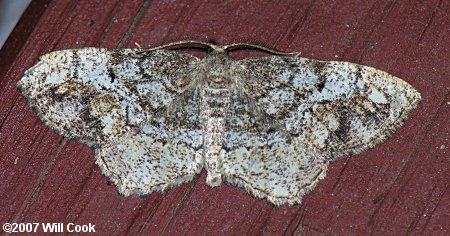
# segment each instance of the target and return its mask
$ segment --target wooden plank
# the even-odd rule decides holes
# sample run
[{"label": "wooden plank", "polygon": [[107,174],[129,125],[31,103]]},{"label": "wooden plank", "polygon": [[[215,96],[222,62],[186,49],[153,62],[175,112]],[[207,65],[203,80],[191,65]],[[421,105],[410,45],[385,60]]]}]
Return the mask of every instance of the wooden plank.
[{"label": "wooden plank", "polygon": [[[0,183],[0,222],[33,222],[94,223],[99,234],[299,234],[412,234],[441,235],[450,234],[450,198],[448,189],[450,176],[448,110],[450,65],[448,61],[450,50],[448,42],[450,3],[441,0],[423,1],[373,0],[361,2],[351,1],[283,1],[275,4],[270,1],[135,1],[129,0],[87,1],[51,1],[45,10],[36,3],[31,5],[26,14],[39,13],[34,28],[22,21],[1,52],[0,65]],[[195,180],[164,193],[155,193],[146,198],[119,196],[94,163],[93,152],[83,144],[64,139],[42,124],[16,90],[15,85],[25,70],[34,64],[39,56],[52,50],[90,46],[114,48],[119,46],[136,47],[135,43],[148,47],[181,39],[212,40],[220,44],[242,41],[258,42],[281,50],[301,51],[303,56],[326,60],[346,60],[383,69],[409,82],[422,93],[423,100],[402,127],[386,142],[353,158],[342,158],[331,165],[327,177],[306,197],[300,206],[274,208],[265,201],[253,198],[243,190],[226,184],[216,188],[206,186],[204,172]],[[239,52],[232,55],[237,58],[261,54],[249,52]]]}]

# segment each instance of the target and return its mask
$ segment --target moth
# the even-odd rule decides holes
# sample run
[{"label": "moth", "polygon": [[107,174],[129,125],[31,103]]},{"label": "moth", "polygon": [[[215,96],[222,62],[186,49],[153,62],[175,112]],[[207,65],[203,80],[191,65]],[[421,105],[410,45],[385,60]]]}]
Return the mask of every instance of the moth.
[{"label": "moth", "polygon": [[[264,198],[275,205],[292,205],[301,203],[302,196],[311,191],[321,179],[325,178],[328,165],[339,157],[357,154],[381,142],[400,125],[421,99],[420,94],[408,83],[381,70],[348,62],[322,61],[298,57],[253,44],[241,43],[220,46],[212,43],[188,40],[172,43],[149,49],[115,49],[93,48],[71,49],[51,52],[42,56],[37,64],[27,70],[17,86],[42,121],[59,134],[86,144],[95,151],[95,159],[101,170],[117,187],[118,192],[126,196],[133,194],[146,195],[156,191],[163,191],[191,180],[205,167],[207,173],[206,184],[212,187],[219,186],[224,182],[241,187],[255,197]],[[270,56],[233,60],[228,52],[248,48],[269,52]],[[206,54],[202,59],[165,48],[193,47],[207,50]]]}]

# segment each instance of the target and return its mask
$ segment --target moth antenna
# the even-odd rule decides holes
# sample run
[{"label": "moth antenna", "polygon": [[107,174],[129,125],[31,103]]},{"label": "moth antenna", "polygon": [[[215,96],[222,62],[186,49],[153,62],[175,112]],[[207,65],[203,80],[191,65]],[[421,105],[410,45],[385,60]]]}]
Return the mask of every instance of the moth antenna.
[{"label": "moth antenna", "polygon": [[284,52],[276,50],[263,46],[255,44],[249,43],[233,43],[235,44],[231,44],[223,46],[223,49],[229,51],[231,51],[243,49],[254,49],[270,53],[276,55],[287,55],[285,56],[294,55],[299,55],[299,52]]},{"label": "moth antenna", "polygon": [[173,49],[178,48],[200,48],[204,49],[209,48],[215,49],[219,47],[218,46],[212,43],[208,42],[193,40],[181,40],[183,41],[171,42],[173,43],[164,44],[160,46],[155,47],[143,50],[144,51],[152,51],[156,50],[169,48]]}]

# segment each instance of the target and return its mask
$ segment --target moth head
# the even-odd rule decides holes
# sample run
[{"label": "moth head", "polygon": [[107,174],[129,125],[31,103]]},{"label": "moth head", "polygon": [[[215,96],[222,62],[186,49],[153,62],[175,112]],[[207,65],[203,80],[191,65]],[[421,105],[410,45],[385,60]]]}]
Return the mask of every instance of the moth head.
[{"label": "moth head", "polygon": [[220,54],[224,55],[228,55],[228,51],[226,50],[221,46],[215,45],[216,44],[211,44],[207,50],[207,55],[218,55]]}]

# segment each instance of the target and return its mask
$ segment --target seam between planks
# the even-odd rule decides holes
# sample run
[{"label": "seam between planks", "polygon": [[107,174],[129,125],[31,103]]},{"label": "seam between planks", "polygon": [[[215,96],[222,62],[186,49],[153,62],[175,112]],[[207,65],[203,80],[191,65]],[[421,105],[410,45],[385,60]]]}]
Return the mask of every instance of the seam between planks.
[{"label": "seam between planks", "polygon": [[129,28],[119,42],[116,48],[122,48],[124,45],[128,40],[134,31],[135,29],[142,19],[144,15],[144,12],[146,12],[149,6],[151,1],[149,0],[145,0],[142,4],[140,8],[134,18]]}]

